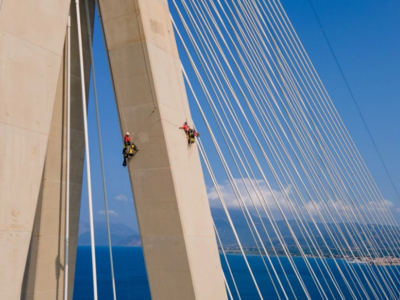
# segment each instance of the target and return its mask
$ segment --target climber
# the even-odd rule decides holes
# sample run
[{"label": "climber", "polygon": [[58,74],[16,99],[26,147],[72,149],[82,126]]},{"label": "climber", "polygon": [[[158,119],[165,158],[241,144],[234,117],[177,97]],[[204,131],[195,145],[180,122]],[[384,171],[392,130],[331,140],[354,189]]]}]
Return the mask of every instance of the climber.
[{"label": "climber", "polygon": [[194,131],[193,129],[189,129],[188,134],[188,143],[189,145],[195,142],[195,138]]},{"label": "climber", "polygon": [[127,159],[134,156],[139,150],[139,148],[133,143],[131,141],[129,132],[127,132],[124,137],[124,145],[122,153],[124,158],[123,164],[124,168],[127,164]]},{"label": "climber", "polygon": [[188,140],[189,145],[190,143],[190,133],[192,130],[188,124],[189,123],[185,122],[184,123],[182,127],[179,127],[179,129],[183,129],[185,131],[186,137]]},{"label": "climber", "polygon": [[199,137],[201,135],[195,129],[191,129],[187,122],[184,122],[183,126],[181,127],[179,127],[179,129],[183,129],[185,132],[187,140],[188,138],[188,143],[189,145],[195,142],[195,137]]},{"label": "climber", "polygon": [[199,133],[194,129],[190,129],[190,127],[187,134],[188,142],[189,145],[194,143],[196,137],[200,137],[200,133]]}]

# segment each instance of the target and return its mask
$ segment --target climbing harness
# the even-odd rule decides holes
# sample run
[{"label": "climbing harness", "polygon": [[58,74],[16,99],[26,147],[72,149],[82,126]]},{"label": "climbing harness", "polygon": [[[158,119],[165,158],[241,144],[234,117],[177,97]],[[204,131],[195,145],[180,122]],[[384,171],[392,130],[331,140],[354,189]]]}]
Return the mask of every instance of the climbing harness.
[{"label": "climbing harness", "polygon": [[123,164],[124,168],[127,164],[127,159],[132,158],[139,150],[139,149],[135,144],[131,142],[126,142],[128,143],[124,143],[124,145],[122,153],[124,158]]}]

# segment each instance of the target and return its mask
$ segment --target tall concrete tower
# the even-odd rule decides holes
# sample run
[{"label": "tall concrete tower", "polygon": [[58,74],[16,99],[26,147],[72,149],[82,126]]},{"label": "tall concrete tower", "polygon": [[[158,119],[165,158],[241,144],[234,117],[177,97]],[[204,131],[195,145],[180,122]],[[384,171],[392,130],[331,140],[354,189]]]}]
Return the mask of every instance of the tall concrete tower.
[{"label": "tall concrete tower", "polygon": [[[78,59],[75,5],[68,0],[3,0],[0,9],[0,293],[3,299],[62,299],[64,290],[65,182],[66,178],[65,149],[66,95],[65,40],[67,20],[70,9],[72,20],[72,138],[71,177],[72,182],[70,228],[71,236],[69,261],[75,263],[83,164],[84,142],[79,63]],[[184,120],[192,121],[180,67],[180,63],[170,18],[167,0],[99,0],[122,132],[129,131],[134,133],[133,140],[141,149],[129,166],[129,171],[142,240],[152,299],[215,300],[227,299],[201,166],[196,146],[188,147],[182,132],[178,128]],[[85,51],[85,80],[88,86],[90,65],[89,52]],[[83,44],[88,49],[85,14],[82,13]],[[73,268],[69,280],[69,295],[72,300]],[[91,0],[89,6],[92,19],[94,4]]]}]

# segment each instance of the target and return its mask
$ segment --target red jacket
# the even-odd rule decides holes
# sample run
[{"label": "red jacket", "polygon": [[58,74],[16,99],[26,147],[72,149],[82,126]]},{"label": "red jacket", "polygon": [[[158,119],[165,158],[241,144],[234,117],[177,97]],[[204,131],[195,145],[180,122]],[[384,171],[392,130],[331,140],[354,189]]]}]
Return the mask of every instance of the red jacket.
[{"label": "red jacket", "polygon": [[130,136],[126,135],[125,134],[124,141],[125,143],[130,142]]}]

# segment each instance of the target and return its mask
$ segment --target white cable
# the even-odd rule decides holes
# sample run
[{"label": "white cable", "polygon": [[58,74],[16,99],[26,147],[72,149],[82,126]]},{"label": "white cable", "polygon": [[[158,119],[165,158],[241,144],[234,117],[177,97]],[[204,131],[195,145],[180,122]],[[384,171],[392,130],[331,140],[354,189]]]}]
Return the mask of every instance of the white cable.
[{"label": "white cable", "polygon": [[[223,161],[223,166],[225,171],[228,176],[230,184],[233,189],[235,196],[246,222],[255,243],[268,275],[270,278],[275,291],[279,299],[281,298],[271,274],[265,261],[263,253],[260,248],[259,242],[273,270],[275,276],[283,292],[286,299],[289,299],[284,288],[267,251],[258,231],[256,226],[238,187],[236,183],[228,165]],[[249,195],[253,205],[255,209],[256,207],[253,198],[250,193],[248,189],[243,176],[235,159],[234,159],[236,167],[238,168],[242,182],[243,182]],[[216,146],[219,156],[222,153],[218,147]],[[262,218],[258,214],[260,222],[263,224]],[[232,151],[228,145],[230,151],[233,158],[234,158]],[[200,139],[199,141],[200,148],[202,146]],[[199,102],[198,103],[200,110],[202,110]],[[294,295],[295,299],[297,299],[295,293]],[[204,114],[202,118],[205,118]],[[256,237],[254,234],[255,231]]]},{"label": "white cable", "polygon": [[[256,7],[260,16],[262,16],[261,15],[256,4],[253,6]],[[300,71],[304,77],[304,75],[303,70],[300,67]],[[281,43],[282,43],[279,37],[280,36],[277,36],[277,40]],[[286,40],[284,36],[283,39],[285,42],[287,46],[289,46],[288,45]],[[265,15],[267,20],[269,21],[269,20],[268,16],[267,16],[264,11],[264,15]],[[300,76],[296,68],[293,68],[297,73],[298,76]],[[291,54],[293,55],[293,54],[290,47],[288,49]],[[277,34],[274,28],[271,25],[272,30],[274,30],[274,33]],[[303,85],[304,85],[304,83],[301,77],[299,77]],[[308,89],[306,89],[307,93],[311,98],[311,96],[308,91]],[[278,29],[280,34],[282,34],[279,27],[276,28]],[[298,68],[299,66],[299,65],[296,59],[295,60]],[[347,177],[352,181],[352,177],[351,176]],[[309,83],[306,77],[305,80],[309,85]],[[325,134],[326,134],[323,127],[321,127]],[[293,63],[289,56],[290,61],[293,65]],[[285,51],[287,55],[288,55],[285,48],[284,49]],[[312,107],[309,108],[311,109],[313,113],[313,111]],[[303,92],[300,90],[304,96],[305,96]],[[330,133],[329,127],[327,129]],[[361,209],[364,210],[362,206],[361,205]],[[262,19],[261,19],[264,23],[265,24],[264,20]],[[336,152],[335,148],[332,149]],[[312,91],[314,96],[315,96],[314,92]],[[335,168],[334,164],[333,166],[332,164],[333,168]],[[340,176],[338,180],[341,180]],[[270,14],[272,13],[268,10]],[[335,139],[333,141],[336,143]],[[276,25],[276,21],[274,20],[275,21],[275,25]],[[302,101],[303,105],[305,104]],[[367,208],[369,210],[368,205]],[[271,22],[269,23],[272,25]],[[318,118],[317,121],[319,122]],[[346,168],[345,171],[347,172]],[[384,234],[383,237],[385,238]],[[253,1],[255,4],[254,0]],[[340,147],[339,150],[340,152]],[[357,187],[356,188],[358,191]]]},{"label": "white cable", "polygon": [[[227,257],[221,240],[217,229],[213,220],[213,225],[214,229],[217,239],[218,243],[220,246],[226,263],[235,288],[236,292],[238,296],[239,300],[241,300],[240,294],[233,274]],[[225,274],[224,273],[225,282],[228,290],[230,294],[232,300],[234,299],[229,288],[229,286],[225,276]]]},{"label": "white cable", "polygon": [[102,179],[103,190],[104,198],[105,211],[107,230],[108,244],[110,260],[111,273],[112,279],[113,295],[113,299],[117,300],[116,291],[115,279],[112,246],[109,218],[109,214],[107,196],[105,175],[103,153],[102,146],[101,131],[99,109],[98,104],[97,89],[94,60],[93,58],[92,39],[92,32],[89,11],[88,0],[84,0],[85,2],[86,17],[89,43],[89,49],[91,61],[92,71],[93,87],[95,104],[96,112],[96,116],[98,135],[99,147],[101,167]]},{"label": "white cable", "polygon": [[[284,75],[287,76],[287,74]],[[291,82],[290,79],[289,82]]]},{"label": "white cable", "polygon": [[[259,214],[257,207],[252,200],[253,205],[259,217],[260,221],[263,225],[264,230],[267,235],[268,238],[270,236],[269,235],[262,220],[260,215]],[[233,154],[231,149],[230,151],[233,159],[236,161],[235,157],[236,157],[240,160],[242,165],[243,165],[243,163],[241,159],[241,157],[237,152],[235,145],[233,148],[236,153],[236,155]],[[248,189],[247,184],[245,180],[243,180],[243,176],[241,174],[242,180],[251,199],[252,199],[252,197]],[[229,135],[223,135],[223,136],[226,141],[226,136],[231,140]],[[220,125],[224,126],[225,130],[224,132],[229,132],[225,127],[223,123]],[[211,98],[209,96],[205,97],[212,102],[213,102]],[[240,144],[241,143],[237,142],[237,147],[241,148]],[[250,177],[245,169],[247,176],[247,178],[251,178]],[[234,130],[232,130],[233,135],[236,137]],[[286,273],[284,269],[282,269],[284,273],[286,278]],[[291,285],[289,280],[288,283],[291,289]],[[295,293],[292,290],[294,297],[296,297]],[[278,256],[278,261],[280,264],[280,259]],[[227,144],[230,150],[230,148],[229,143],[227,143]],[[251,183],[254,189],[254,187],[253,182],[251,182]],[[201,84],[203,89],[205,89],[204,88],[203,84]],[[288,253],[289,258],[290,260],[290,253]],[[234,145],[235,144],[231,141],[232,145]],[[207,91],[204,93],[208,95]],[[240,172],[239,167],[237,166],[239,171],[240,174]],[[213,111],[217,109],[215,108],[214,107]],[[238,164],[235,162],[236,166]],[[275,248],[273,247],[273,248],[275,252]],[[272,246],[274,245],[271,242]],[[257,197],[259,197],[258,195],[257,193]],[[256,243],[257,245],[257,241],[255,241]],[[218,112],[217,113],[219,116]]]},{"label": "white cable", "polygon": [[[395,230],[397,231],[397,235],[399,235],[400,230],[397,223],[388,209],[384,200],[363,161],[350,136],[333,105],[331,100],[324,87],[313,65],[304,49],[302,44],[292,26],[284,10],[279,1],[278,0],[279,6],[273,1],[279,12],[284,24],[288,28],[289,32],[301,54],[314,79],[316,80],[318,87],[324,95],[324,98],[327,102],[327,106],[324,106],[328,109],[330,108],[332,112],[332,120],[334,121],[334,125],[339,127],[338,130],[343,130],[343,135],[345,139],[345,145],[354,151],[350,151],[351,155],[351,158],[355,159],[356,164],[360,164],[361,170],[366,174],[366,178],[362,173],[362,179],[366,181],[365,189],[370,190],[374,193],[376,192],[377,197],[379,198],[378,203],[383,203],[386,208],[383,212],[383,214],[387,214],[388,218],[383,218],[384,224],[388,221],[393,225]],[[283,14],[279,11],[279,7],[281,7],[284,16],[281,15]],[[381,214],[380,210],[377,210],[378,214]],[[337,126],[335,122],[339,122]],[[347,146],[346,142],[350,143]],[[293,34],[289,31],[292,30]],[[302,52],[302,51],[304,52],[304,57]],[[371,190],[371,186],[373,189]]]},{"label": "white cable", "polygon": [[[295,240],[296,242],[297,240],[295,236],[294,235],[293,237]],[[309,269],[311,273],[313,273],[312,269]],[[301,283],[302,281],[300,277],[298,277],[300,281]],[[299,248],[300,252],[302,252],[301,248]],[[305,261],[307,265],[308,263],[307,259],[306,261]],[[288,225],[289,227],[290,230],[290,225]],[[302,287],[305,288],[305,286]],[[279,208],[279,203],[278,206]],[[284,215],[283,216],[285,219]],[[268,183],[267,184],[268,186]],[[281,212],[282,214],[282,211]]]},{"label": "white cable", "polygon": [[[223,197],[216,180],[212,170],[210,166],[206,162],[206,166],[213,183],[226,215],[229,223],[237,241],[243,257],[245,261],[247,267],[249,271],[258,293],[260,299],[263,299],[262,295],[260,291],[257,283],[251,268],[249,264],[238,236],[235,228],[232,221]],[[205,162],[208,161],[202,148],[203,147],[199,147],[199,151],[201,155],[201,156]]]},{"label": "white cable", "polygon": [[[335,170],[335,166],[332,166],[334,170]],[[340,180],[341,180],[340,176],[339,179]],[[318,130],[318,129],[317,128],[317,130]],[[328,170],[328,172],[329,172],[329,171]],[[374,249],[375,249],[375,248],[374,247]]]},{"label": "white cable", "polygon": [[[174,25],[180,38],[181,38],[179,31],[176,27],[175,25]],[[191,87],[191,85],[187,78],[187,82],[188,80],[189,87]],[[197,100],[196,102],[198,103],[200,109],[201,111],[201,106],[199,104]],[[237,194],[237,187],[236,190],[234,186],[235,191],[236,191],[235,193]],[[264,252],[265,250],[266,254],[268,254],[266,250],[264,248]],[[243,212],[244,213],[244,217],[246,218],[246,214]],[[184,70],[183,69],[183,73],[186,74]],[[195,99],[196,99],[196,95],[194,94]],[[252,231],[251,227],[248,228]],[[274,266],[272,264],[272,266],[274,270]],[[204,114],[202,114],[203,116],[204,119]],[[232,185],[235,185],[233,182]],[[278,280],[280,283],[279,277]],[[286,292],[283,289],[284,293]],[[173,20],[173,24],[175,24],[174,22]],[[192,93],[194,93],[193,91],[192,89]],[[301,279],[299,279],[300,281],[301,283]],[[267,271],[269,272],[268,268]],[[229,181],[232,182],[232,180]],[[248,211],[247,214],[248,216]],[[184,77],[186,78],[188,77]],[[253,227],[254,229],[254,226]],[[255,229],[256,231],[256,228]],[[256,243],[257,245],[257,242]]]},{"label": "white cable", "polygon": [[[254,2],[254,1],[253,0],[253,2]],[[289,47],[289,49],[290,49],[290,48]],[[329,131],[329,128],[328,129]],[[335,149],[334,148],[334,150],[335,150]],[[340,150],[340,149],[339,148],[339,150]]]},{"label": "white cable", "polygon": [[[217,192],[222,205],[226,214],[228,221],[231,226],[233,232],[238,243],[240,249],[245,261],[252,278],[258,293],[260,297],[260,299],[263,299],[262,295],[260,291],[250,266],[244,253],[244,251],[234,226],[230,216],[229,211],[228,211],[221,192],[220,191],[218,184],[213,174],[211,167],[206,163],[207,168],[211,178],[214,184],[214,186]],[[186,73],[182,67],[183,74],[191,90],[194,97],[196,98],[196,94],[195,94],[186,74]],[[205,157],[205,153],[203,153],[201,145],[199,145],[199,147],[200,153],[203,159],[203,161],[207,162],[209,160]],[[176,29],[176,27],[173,18],[172,21]]]},{"label": "white cable", "polygon": [[[390,223],[392,221],[390,221],[393,217],[391,213],[388,214],[387,214],[389,218],[384,219],[386,218],[381,219],[378,217],[382,223],[383,224],[387,223],[387,221],[388,219]],[[397,239],[393,238],[393,234],[392,232],[388,233],[392,236],[391,243],[393,243],[393,241],[397,241],[395,240]],[[370,189],[370,185],[368,184],[366,187],[367,191],[368,190]],[[397,227],[394,228],[398,229],[397,223],[395,222],[391,224],[393,224]],[[377,210],[377,212],[380,216],[381,214],[380,210]],[[369,207],[368,202],[366,206],[369,211]],[[384,210],[383,213],[384,215],[387,210]],[[384,230],[386,233],[386,230],[384,226]],[[364,189],[362,189],[362,192],[364,192]],[[365,198],[361,198],[362,200]],[[353,146],[352,143],[351,146]],[[346,159],[345,160],[347,163]]]},{"label": "white cable", "polygon": [[[221,157],[221,159],[224,164],[224,168],[226,168],[227,165],[226,164],[224,161],[223,157]],[[201,107],[199,103],[197,102],[199,101],[196,101],[200,109],[201,111]],[[205,118],[203,113],[202,112],[203,118],[203,119]],[[233,178],[231,174],[230,177],[230,178]],[[216,144],[216,146],[218,150],[218,146]],[[229,180],[232,182],[233,182],[232,179]],[[288,254],[288,255],[290,259],[290,254]],[[211,135],[213,134],[210,131]],[[280,235],[277,232],[278,236]],[[215,141],[214,137],[213,140]],[[235,183],[232,184],[235,185]],[[207,127],[210,128],[209,126]],[[237,186],[236,189],[237,191]],[[296,273],[296,268],[295,271]],[[212,129],[208,129],[210,130]],[[218,151],[220,151],[219,149]],[[229,172],[228,170],[227,172]],[[179,32],[178,33],[179,35]],[[235,187],[234,188],[235,190]],[[254,227],[254,224],[253,225]],[[251,231],[251,228],[250,229]],[[301,280],[300,281],[301,283]]]},{"label": "white cable", "polygon": [[209,163],[208,164],[208,159],[201,145],[201,143],[199,143],[199,149],[204,162],[206,162],[207,169],[213,181],[216,190],[229,222],[234,234],[237,241],[243,257],[245,261],[256,288],[258,293],[260,297],[260,299],[263,299],[256,280],[254,276],[251,268],[249,264],[245,255],[244,251],[237,233],[232,221],[228,210],[221,192],[218,186],[218,184],[215,178],[215,176]]},{"label": "white cable", "polygon": [[[263,222],[256,206],[252,200],[253,205],[257,212],[259,219],[263,226],[265,232],[272,246],[275,253],[278,258],[278,261],[283,271],[288,282],[289,286],[293,293],[293,295],[296,299],[296,295],[293,291],[291,284],[286,275],[286,273],[281,264],[280,259],[271,240]],[[241,177],[243,182],[250,197],[251,199],[252,197],[247,187],[247,184],[242,175]],[[227,144],[228,146],[233,159],[235,160],[235,164],[237,165],[237,163],[234,155],[228,143]],[[255,242],[262,258],[263,258],[262,254],[260,251],[257,241],[255,239]],[[208,95],[206,100],[212,103],[212,100]],[[223,135],[223,136],[226,141],[226,136],[231,140],[230,136],[228,135]],[[238,159],[240,160],[242,165],[243,165],[240,155],[237,155]],[[250,225],[247,220],[246,214],[244,214],[245,219],[248,224],[249,227]],[[222,122],[222,126],[225,128],[225,132],[229,132],[225,127],[223,123]],[[250,226],[249,228],[254,238],[253,231]],[[237,147],[241,148],[240,144],[241,143],[237,142]],[[212,106],[213,113],[214,115],[214,110],[217,110],[214,106],[214,109]],[[236,137],[234,130],[232,130],[233,135]],[[242,212],[243,210],[243,205],[239,203],[241,206]],[[204,91],[204,86],[202,83],[201,85]],[[271,264],[271,265],[273,269],[275,268],[273,264]],[[237,150],[233,147],[235,152],[237,153]],[[219,115],[218,111],[216,111],[217,115],[219,116]],[[205,94],[207,94],[207,91],[205,91]],[[258,193],[256,197],[259,197]],[[250,178],[248,175],[246,177]],[[271,278],[271,279],[273,283],[273,279]],[[238,168],[239,172],[241,171]],[[253,185],[253,182],[250,183]],[[268,255],[268,252],[265,254]],[[229,121],[228,119],[228,123],[230,123]],[[263,259],[264,265],[265,263]],[[232,140],[231,143],[233,144]],[[267,270],[269,273],[268,269]],[[279,282],[279,277],[278,280]]]},{"label": "white cable", "polygon": [[83,116],[84,120],[85,142],[86,165],[88,188],[88,194],[90,226],[91,245],[92,265],[93,286],[94,296],[94,300],[98,300],[97,283],[96,259],[95,248],[94,226],[93,217],[93,208],[92,193],[91,178],[90,159],[89,142],[88,135],[87,112],[85,79],[84,62],[83,57],[82,36],[80,18],[80,13],[79,0],[75,0],[76,8],[78,39],[79,50],[80,66],[81,84],[82,98]]},{"label": "white cable", "polygon": [[230,288],[226,279],[226,277],[224,273],[223,272],[224,283],[227,290],[228,291],[229,299],[234,300],[234,299],[231,292]]},{"label": "white cable", "polygon": [[66,195],[65,202],[66,200],[65,209],[65,255],[64,278],[64,300],[68,300],[68,296],[69,258],[69,220],[70,198],[70,138],[71,102],[71,33],[70,35],[71,27],[71,16],[69,11],[67,26],[67,143],[66,150],[67,154],[66,173]]},{"label": "white cable", "polygon": [[[107,60],[113,91],[114,100],[116,107],[118,107],[117,100],[117,96],[115,84],[114,79],[113,71],[111,63],[110,56],[108,48],[108,44],[105,32],[102,15],[99,0],[95,0],[96,5],[98,14],[99,22],[101,26],[101,30],[103,38]],[[120,131],[122,135],[124,132],[122,126],[123,122],[122,121],[121,116],[118,112],[118,118],[120,127]]]}]

